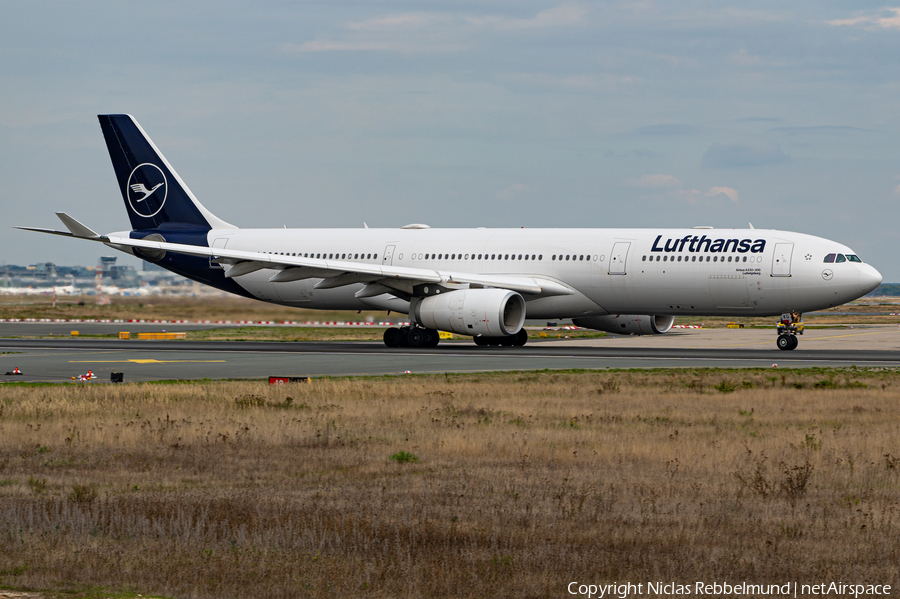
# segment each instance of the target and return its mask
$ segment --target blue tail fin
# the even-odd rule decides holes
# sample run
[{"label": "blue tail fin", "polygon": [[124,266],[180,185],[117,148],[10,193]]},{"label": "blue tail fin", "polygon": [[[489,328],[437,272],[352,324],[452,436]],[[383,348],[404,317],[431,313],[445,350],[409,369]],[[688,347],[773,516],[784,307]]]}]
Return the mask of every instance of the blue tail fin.
[{"label": "blue tail fin", "polygon": [[217,218],[202,206],[131,115],[98,115],[101,127],[132,226],[133,230],[161,229],[204,230],[236,227]]}]

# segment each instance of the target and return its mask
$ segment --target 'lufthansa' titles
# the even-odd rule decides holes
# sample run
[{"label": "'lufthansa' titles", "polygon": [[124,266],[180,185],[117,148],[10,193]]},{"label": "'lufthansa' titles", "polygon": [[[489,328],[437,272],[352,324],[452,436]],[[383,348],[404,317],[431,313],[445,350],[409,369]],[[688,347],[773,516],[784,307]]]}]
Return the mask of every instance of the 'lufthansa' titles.
[{"label": "'lufthansa' titles", "polygon": [[662,235],[657,235],[650,252],[686,252],[735,253],[764,253],[766,241],[762,239],[753,240],[749,239],[710,239],[705,235],[699,237],[695,235],[688,235],[682,238],[668,239],[662,244]]}]

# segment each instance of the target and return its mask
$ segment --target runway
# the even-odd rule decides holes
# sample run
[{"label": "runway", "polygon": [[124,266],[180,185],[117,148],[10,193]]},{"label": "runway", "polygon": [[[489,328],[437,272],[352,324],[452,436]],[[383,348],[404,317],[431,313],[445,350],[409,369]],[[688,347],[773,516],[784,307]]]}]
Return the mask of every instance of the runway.
[{"label": "runway", "polygon": [[[900,329],[895,326],[875,326],[862,328],[807,330],[798,349],[790,352],[776,350],[772,330],[699,330],[644,337],[609,337],[581,340],[560,339],[533,341],[521,348],[477,347],[469,341],[446,342],[437,348],[424,350],[389,349],[375,342],[273,342],[151,341],[104,339],[0,339],[0,380],[43,382],[71,382],[71,377],[91,369],[101,381],[108,381],[111,372],[123,372],[126,381],[189,379],[258,379],[270,376],[328,376],[430,373],[557,369],[655,368],[738,368],[755,367],[772,368],[823,367],[900,367]],[[17,366],[24,376],[1,376]]]}]

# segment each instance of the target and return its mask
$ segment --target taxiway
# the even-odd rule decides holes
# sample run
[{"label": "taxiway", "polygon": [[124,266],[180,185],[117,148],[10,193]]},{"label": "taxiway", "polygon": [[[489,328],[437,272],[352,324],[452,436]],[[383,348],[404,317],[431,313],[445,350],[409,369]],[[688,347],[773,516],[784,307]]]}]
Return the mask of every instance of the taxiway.
[{"label": "taxiway", "polygon": [[[505,370],[708,367],[712,368],[773,367],[900,367],[900,327],[881,325],[849,328],[807,330],[797,351],[777,351],[773,331],[723,329],[674,331],[665,335],[641,337],[611,336],[593,339],[559,339],[533,340],[523,348],[477,347],[469,341],[443,342],[438,348],[421,350],[386,348],[377,342],[290,342],[148,341],[108,339],[0,339],[0,380],[63,382],[90,369],[98,376],[98,381],[109,381],[110,372],[123,372],[126,381],[189,379],[264,378],[270,376],[329,376],[494,371]],[[23,376],[2,376],[15,367],[23,371]]]}]

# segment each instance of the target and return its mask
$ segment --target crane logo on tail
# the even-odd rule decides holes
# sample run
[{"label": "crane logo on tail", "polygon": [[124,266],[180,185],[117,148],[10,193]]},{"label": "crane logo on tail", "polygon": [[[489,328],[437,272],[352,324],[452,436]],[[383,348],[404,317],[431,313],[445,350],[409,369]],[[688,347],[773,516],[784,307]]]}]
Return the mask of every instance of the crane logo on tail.
[{"label": "crane logo on tail", "polygon": [[167,195],[167,181],[164,173],[159,167],[151,163],[144,163],[139,165],[134,169],[129,177],[125,191],[131,209],[140,216],[151,217],[159,213],[165,203]]}]

